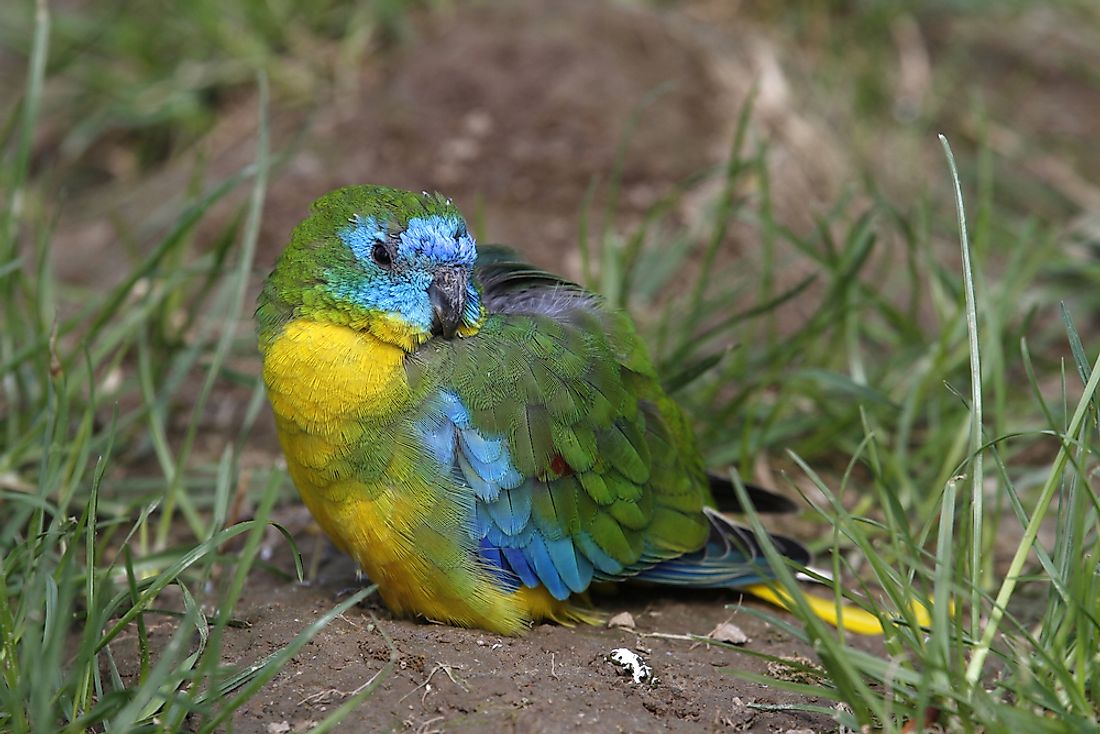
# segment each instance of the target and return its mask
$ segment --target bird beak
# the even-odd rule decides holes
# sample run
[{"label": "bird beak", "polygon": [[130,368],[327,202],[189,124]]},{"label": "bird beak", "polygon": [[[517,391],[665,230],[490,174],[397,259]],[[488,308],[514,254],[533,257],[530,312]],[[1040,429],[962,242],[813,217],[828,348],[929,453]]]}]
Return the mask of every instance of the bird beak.
[{"label": "bird beak", "polygon": [[465,310],[465,302],[468,276],[464,268],[447,267],[437,270],[427,291],[433,310],[432,334],[442,336],[447,339],[453,338],[462,322]]}]

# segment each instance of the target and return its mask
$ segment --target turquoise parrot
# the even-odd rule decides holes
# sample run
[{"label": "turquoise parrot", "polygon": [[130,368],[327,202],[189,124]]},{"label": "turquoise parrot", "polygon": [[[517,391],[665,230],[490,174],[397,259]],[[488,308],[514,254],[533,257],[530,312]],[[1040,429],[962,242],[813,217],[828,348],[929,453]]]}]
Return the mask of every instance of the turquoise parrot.
[{"label": "turquoise parrot", "polygon": [[[512,635],[543,619],[566,624],[596,620],[584,594],[597,581],[633,581],[689,587],[757,589],[772,575],[751,533],[731,523],[716,508],[712,486],[687,419],[666,393],[629,317],[574,283],[535,268],[503,248],[478,248],[457,208],[441,195],[353,185],[318,198],[292,236],[258,297],[257,322],[264,378],[291,477],[322,530],[366,571],[392,612]],[[801,544],[776,536],[777,547],[800,565],[810,560]],[[754,502],[777,509],[786,501],[757,489]]]}]

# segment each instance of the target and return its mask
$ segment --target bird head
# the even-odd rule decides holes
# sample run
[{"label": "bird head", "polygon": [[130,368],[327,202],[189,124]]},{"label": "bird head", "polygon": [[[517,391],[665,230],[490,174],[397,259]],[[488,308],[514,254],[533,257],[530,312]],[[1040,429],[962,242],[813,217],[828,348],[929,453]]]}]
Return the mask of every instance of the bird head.
[{"label": "bird head", "polygon": [[298,225],[261,294],[258,311],[261,346],[286,322],[297,317],[337,323],[368,332],[409,352],[433,336],[448,339],[476,332],[482,318],[481,299],[471,277],[477,249],[464,220],[451,201],[437,194],[418,194],[380,186],[354,186],[333,191],[313,202],[310,215]]}]

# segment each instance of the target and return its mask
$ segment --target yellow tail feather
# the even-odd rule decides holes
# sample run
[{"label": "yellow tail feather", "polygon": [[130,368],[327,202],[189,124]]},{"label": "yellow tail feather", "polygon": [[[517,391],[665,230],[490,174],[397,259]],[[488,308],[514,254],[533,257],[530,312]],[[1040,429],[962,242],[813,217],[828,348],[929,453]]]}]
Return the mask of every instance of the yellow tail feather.
[{"label": "yellow tail feather", "polygon": [[[883,628],[878,617],[850,604],[842,604],[839,616],[835,599],[828,599],[806,594],[805,598],[815,615],[834,626],[840,627],[855,634],[866,635],[883,635]],[[740,589],[749,594],[787,610],[793,609],[794,605],[790,595],[783,590],[766,584],[756,584]],[[919,626],[928,626],[931,622],[929,613],[926,607],[914,600],[911,605]]]}]

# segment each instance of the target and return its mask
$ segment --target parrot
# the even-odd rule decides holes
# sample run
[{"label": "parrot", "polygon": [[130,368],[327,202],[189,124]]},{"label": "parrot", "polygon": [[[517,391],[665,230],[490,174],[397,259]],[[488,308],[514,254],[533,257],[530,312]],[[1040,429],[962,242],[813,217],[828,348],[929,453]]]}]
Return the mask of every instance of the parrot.
[{"label": "parrot", "polygon": [[[392,613],[514,636],[543,621],[570,625],[600,621],[586,592],[605,581],[716,589],[745,589],[781,605],[786,601],[766,582],[774,576],[752,532],[727,518],[723,509],[738,509],[732,497],[716,502],[720,490],[732,496],[730,482],[708,473],[687,417],[666,392],[629,315],[578,284],[530,265],[508,248],[478,246],[457,206],[444,195],[354,184],[315,199],[263,284],[255,314],[263,377],[289,475],[321,530],[363,569]],[[790,500],[752,486],[749,497],[760,511],[792,509]],[[803,545],[776,534],[771,541],[797,567],[811,562]],[[832,600],[814,611],[836,624]]]}]

